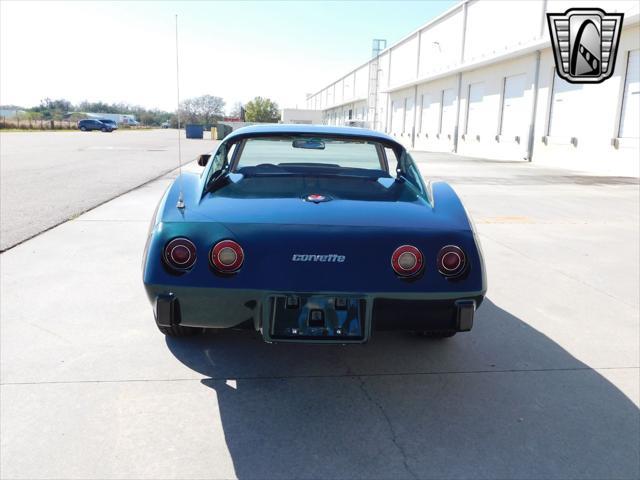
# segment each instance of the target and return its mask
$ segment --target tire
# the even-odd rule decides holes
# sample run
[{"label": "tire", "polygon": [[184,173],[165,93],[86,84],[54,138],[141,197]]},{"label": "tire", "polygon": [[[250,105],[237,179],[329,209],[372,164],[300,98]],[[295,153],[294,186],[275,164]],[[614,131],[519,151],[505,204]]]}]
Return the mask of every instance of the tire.
[{"label": "tire", "polygon": [[84,132],[87,130],[86,127],[83,126],[82,125],[79,129]]},{"label": "tire", "polygon": [[453,330],[428,330],[424,331],[420,331],[415,333],[421,337],[435,339],[442,339],[449,338],[455,336],[457,332]]},{"label": "tire", "polygon": [[102,127],[100,130],[103,132],[107,132],[108,130],[106,128]]},{"label": "tire", "polygon": [[202,328],[187,327],[178,325],[175,325],[170,327],[158,326],[158,329],[165,335],[171,337],[184,337],[193,336],[202,333]]}]

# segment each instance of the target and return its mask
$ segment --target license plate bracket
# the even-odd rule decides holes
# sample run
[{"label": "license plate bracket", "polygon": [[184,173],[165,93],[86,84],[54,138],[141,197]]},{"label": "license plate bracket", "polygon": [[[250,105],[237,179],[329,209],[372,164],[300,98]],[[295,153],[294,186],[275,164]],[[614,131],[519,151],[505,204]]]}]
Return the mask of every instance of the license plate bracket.
[{"label": "license plate bracket", "polygon": [[275,296],[271,297],[271,310],[269,318],[268,333],[269,339],[276,341],[361,342],[365,339],[366,331],[366,302],[364,298],[351,296],[311,295],[304,295],[296,294],[296,301],[292,302],[289,295]]}]

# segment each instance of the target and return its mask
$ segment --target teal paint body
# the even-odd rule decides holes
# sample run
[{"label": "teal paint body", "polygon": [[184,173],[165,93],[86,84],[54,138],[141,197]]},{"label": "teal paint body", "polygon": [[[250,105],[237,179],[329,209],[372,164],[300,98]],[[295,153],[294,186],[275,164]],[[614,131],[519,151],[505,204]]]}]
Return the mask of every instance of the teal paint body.
[{"label": "teal paint body", "polygon": [[[455,317],[455,300],[474,299],[479,306],[486,291],[486,276],[479,242],[460,200],[448,183],[438,182],[425,185],[421,178],[403,179],[403,170],[417,169],[403,147],[386,135],[361,129],[300,126],[270,126],[238,130],[226,138],[219,149],[256,135],[302,135],[317,134],[372,139],[394,150],[399,159],[399,181],[386,174],[378,178],[346,178],[308,174],[300,176],[246,177],[230,168],[225,184],[214,191],[207,192],[206,185],[212,173],[211,160],[201,175],[185,173],[173,182],[162,198],[152,221],[144,253],[143,280],[150,301],[154,306],[158,296],[171,294],[179,300],[181,325],[211,328],[225,328],[250,324],[262,331],[266,340],[272,340],[263,327],[269,320],[271,300],[276,297],[296,294],[355,297],[366,300],[366,341],[374,325],[376,299],[398,300],[398,317],[424,316],[425,328],[429,326],[430,305],[446,303]],[[209,253],[214,244],[223,239],[232,239],[242,246],[246,257],[241,269],[233,274],[221,274],[210,264]],[[176,274],[162,260],[164,246],[176,237],[187,237],[196,245],[197,259],[190,271]],[[425,265],[420,275],[412,278],[401,278],[391,269],[390,256],[397,247],[404,244],[415,245],[424,255]],[[438,272],[436,261],[439,250],[446,245],[456,245],[464,250],[468,262],[466,274],[456,279],[446,278]],[[291,261],[295,255],[340,255],[345,261]],[[331,201],[316,203],[303,200],[309,193],[329,196]],[[185,209],[175,208],[182,188]],[[399,330],[415,323],[415,319],[407,323],[401,319],[397,323]],[[413,305],[421,305],[425,312],[405,312]]]}]

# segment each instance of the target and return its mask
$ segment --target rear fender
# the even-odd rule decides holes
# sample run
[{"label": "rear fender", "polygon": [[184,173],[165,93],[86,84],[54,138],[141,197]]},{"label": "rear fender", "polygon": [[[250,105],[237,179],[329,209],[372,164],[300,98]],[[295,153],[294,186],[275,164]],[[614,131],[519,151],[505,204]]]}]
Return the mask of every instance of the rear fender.
[{"label": "rear fender", "polygon": [[428,183],[428,188],[431,192],[434,210],[441,214],[447,215],[452,223],[452,225],[457,225],[458,228],[470,231],[473,238],[478,259],[478,265],[482,273],[482,277],[481,281],[483,294],[485,294],[487,288],[486,269],[484,263],[483,253],[474,222],[468,213],[462,202],[452,187],[446,182],[438,181]]},{"label": "rear fender", "polygon": [[430,193],[433,211],[440,215],[446,216],[451,223],[452,228],[460,230],[464,230],[468,229],[473,231],[474,229],[466,210],[460,199],[452,187],[448,183],[440,181],[429,182],[427,189]]},{"label": "rear fender", "polygon": [[[199,193],[201,186],[201,179],[197,174],[191,173],[183,173],[174,180],[170,186],[166,189],[157,206],[152,216],[148,231],[144,249],[142,262],[143,276],[147,268],[147,263],[153,239],[162,236],[160,231],[164,222],[177,222],[178,225],[191,219],[203,217],[198,213],[196,208],[199,200]],[[178,209],[177,205],[181,190],[185,206],[183,209]]]}]

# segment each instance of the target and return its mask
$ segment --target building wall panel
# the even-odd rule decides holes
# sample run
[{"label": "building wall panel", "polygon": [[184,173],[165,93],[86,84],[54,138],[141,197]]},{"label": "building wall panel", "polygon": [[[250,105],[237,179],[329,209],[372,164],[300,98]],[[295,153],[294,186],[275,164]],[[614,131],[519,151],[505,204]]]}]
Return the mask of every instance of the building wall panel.
[{"label": "building wall panel", "polygon": [[418,41],[417,36],[414,36],[398,46],[393,48],[391,54],[391,72],[390,85],[401,85],[416,79],[417,69],[417,53]]},{"label": "building wall panel", "polygon": [[343,101],[355,100],[355,73],[352,73],[348,75],[343,79]]},{"label": "building wall panel", "polygon": [[478,0],[468,3],[467,12],[467,24],[464,55],[465,61],[477,60],[495,55],[515,46],[530,42],[540,37],[544,18],[543,2],[529,1],[522,1],[512,2],[500,0]]},{"label": "building wall panel", "polygon": [[395,92],[391,96],[391,102],[392,108],[391,113],[390,134],[408,148],[412,148],[412,139],[415,92],[415,88],[410,88]]},{"label": "building wall panel", "polygon": [[369,66],[368,64],[356,71],[354,75],[356,80],[354,80],[355,86],[354,90],[355,94],[355,98],[359,99],[366,98],[368,93],[369,73]]},{"label": "building wall panel", "polygon": [[422,31],[420,35],[420,45],[419,78],[423,78],[428,75],[436,73],[456,66],[460,64],[462,51],[463,13],[462,6],[450,16],[436,23],[432,26]]},{"label": "building wall panel", "polygon": [[561,166],[574,169],[605,172],[610,171],[623,171],[635,175],[639,174],[638,158],[640,145],[636,139],[620,139],[619,146],[615,146],[620,130],[623,106],[623,97],[626,66],[624,59],[628,57],[629,52],[640,48],[640,29],[637,25],[623,29],[620,42],[615,70],[612,77],[603,83],[595,85],[585,85],[576,95],[576,102],[583,105],[571,113],[573,123],[558,135],[552,123],[554,70],[555,66],[551,49],[546,49],[541,56],[541,71],[538,107],[536,119],[536,133],[533,154],[533,161],[538,163]]},{"label": "building wall panel", "polygon": [[[452,91],[457,95],[457,76],[451,76],[431,82],[429,82],[418,85],[417,94],[422,107],[419,112],[420,121],[417,125],[414,143],[414,148],[417,150],[440,151],[445,152],[452,151],[453,147],[453,138],[442,132],[442,109],[443,92],[448,91]],[[445,131],[447,120],[445,117]]]},{"label": "building wall panel", "polygon": [[527,101],[527,75],[522,73],[505,77],[502,99],[502,109],[500,123],[500,135],[513,139],[516,137],[525,138],[531,118],[531,105]]},{"label": "building wall panel", "polygon": [[[629,164],[638,171],[639,140],[636,135],[640,112],[637,73],[638,53],[628,53],[640,50],[640,32],[637,21],[639,8],[637,1],[613,0],[604,5],[600,2],[562,0],[509,2],[497,0],[473,0],[468,2],[463,61],[463,5],[455,7],[445,16],[429,24],[403,42],[385,51],[379,58],[378,123],[372,127],[389,133],[406,145],[420,150],[453,151],[456,126],[458,131],[457,152],[466,155],[515,160],[527,158],[530,135],[532,131],[533,161],[577,168]],[[601,84],[575,87],[554,79],[554,59],[549,45],[543,8],[550,12],[562,12],[571,7],[592,6],[625,13],[625,27],[622,32],[616,68],[612,77]],[[364,65],[341,81],[329,86],[306,102],[313,108],[325,108],[325,122],[344,123],[351,104],[353,121],[369,115],[365,102],[357,105],[352,101],[366,97],[368,90],[368,65]],[[536,63],[535,41],[540,51],[536,113],[533,119]],[[475,84],[482,84],[482,96],[479,88],[471,94]],[[460,99],[458,99],[458,74],[461,78]],[[626,69],[630,60],[632,72],[630,77]],[[477,101],[468,103],[475,94]]]},{"label": "building wall panel", "polygon": [[[460,117],[460,138],[458,144],[458,152],[465,155],[509,159],[523,159],[526,155],[533,108],[533,92],[535,77],[535,67],[536,53],[489,65],[463,74],[462,79],[462,93]],[[467,125],[469,84],[483,83],[482,105],[477,117],[478,121],[471,119],[471,128]],[[510,79],[510,84],[517,83],[518,87],[510,87],[514,95],[522,95],[512,99],[505,95],[505,89]],[[503,117],[505,100],[516,110],[511,110],[506,118]],[[517,118],[517,125],[511,122]]]}]

